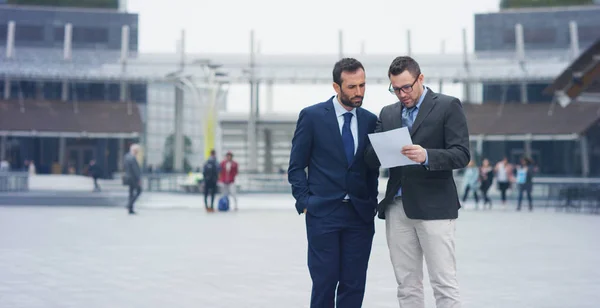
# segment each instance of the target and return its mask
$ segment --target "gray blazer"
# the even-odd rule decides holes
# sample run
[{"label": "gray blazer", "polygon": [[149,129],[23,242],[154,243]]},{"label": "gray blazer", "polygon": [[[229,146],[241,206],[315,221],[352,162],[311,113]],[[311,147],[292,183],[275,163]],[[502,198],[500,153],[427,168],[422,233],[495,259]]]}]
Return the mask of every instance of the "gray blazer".
[{"label": "gray blazer", "polygon": [[[452,170],[464,168],[470,160],[469,141],[469,135],[466,118],[464,114],[460,100],[456,98],[436,93],[428,89],[414,123],[410,132],[413,144],[419,145],[426,149],[428,154],[428,167],[420,165],[413,165],[391,168],[385,198],[378,204],[378,216],[384,220],[386,207],[392,203],[400,187],[402,187],[402,200],[407,218],[424,220],[453,219],[457,218],[460,205],[454,180]],[[380,114],[375,132],[384,132],[402,127],[402,104],[398,102],[383,108]],[[380,166],[379,159],[370,144],[365,153],[365,160],[373,169]]]},{"label": "gray blazer", "polygon": [[136,158],[130,153],[127,153],[124,158],[124,169],[126,178],[129,185],[136,185],[140,182],[141,178],[141,170],[138,163]]}]

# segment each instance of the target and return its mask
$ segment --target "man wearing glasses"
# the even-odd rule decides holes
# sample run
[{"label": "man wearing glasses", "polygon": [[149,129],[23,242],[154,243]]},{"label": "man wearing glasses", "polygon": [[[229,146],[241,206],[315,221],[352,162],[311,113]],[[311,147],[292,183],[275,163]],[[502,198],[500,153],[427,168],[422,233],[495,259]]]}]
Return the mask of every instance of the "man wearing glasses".
[{"label": "man wearing glasses", "polygon": [[[378,216],[386,221],[386,234],[390,255],[398,285],[397,294],[400,306],[404,308],[424,308],[423,279],[423,256],[426,262],[438,308],[460,308],[459,288],[457,283],[454,242],[455,223],[460,205],[452,171],[463,168],[470,162],[469,137],[466,119],[459,99],[434,92],[423,85],[424,77],[417,62],[409,57],[398,57],[391,63],[388,73],[390,81],[389,91],[400,99],[397,103],[384,107],[380,114],[375,132],[382,132],[407,126],[414,145],[406,146],[399,152],[418,164],[391,168],[385,198],[378,204]],[[373,149],[370,145],[365,151],[365,160],[371,168],[379,167],[380,163]]]}]

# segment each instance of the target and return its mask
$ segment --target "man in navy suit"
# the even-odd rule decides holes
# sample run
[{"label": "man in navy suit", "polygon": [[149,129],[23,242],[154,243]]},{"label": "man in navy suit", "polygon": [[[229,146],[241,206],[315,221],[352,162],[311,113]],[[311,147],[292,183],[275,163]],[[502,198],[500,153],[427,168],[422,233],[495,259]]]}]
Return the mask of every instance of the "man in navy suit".
[{"label": "man in navy suit", "polygon": [[[333,86],[337,94],[325,102],[306,107],[300,113],[292,143],[288,177],[299,214],[305,213],[308,244],[308,265],[313,284],[311,300],[311,307],[334,307],[334,302],[341,308],[361,307],[364,295],[367,268],[374,234],[374,217],[376,213],[379,169],[369,169],[363,156],[369,142],[368,134],[375,131],[377,116],[361,108],[365,90],[365,73],[363,65],[355,59],[345,58],[336,63],[333,70]],[[305,170],[308,166],[308,177]]]}]

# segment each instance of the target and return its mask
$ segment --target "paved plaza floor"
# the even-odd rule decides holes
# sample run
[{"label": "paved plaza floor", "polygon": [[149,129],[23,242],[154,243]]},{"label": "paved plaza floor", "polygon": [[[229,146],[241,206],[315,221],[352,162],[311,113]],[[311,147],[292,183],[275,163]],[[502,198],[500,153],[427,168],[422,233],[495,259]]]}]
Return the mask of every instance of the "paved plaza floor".
[{"label": "paved plaza floor", "polygon": [[[199,196],[146,193],[140,201],[137,216],[127,216],[124,208],[73,206],[8,206],[0,207],[0,307],[9,308],[178,307],[226,307],[279,308],[308,307],[311,284],[306,265],[306,243],[304,217],[296,215],[291,197],[284,195],[251,195],[239,197],[240,208],[238,212],[206,214]],[[600,307],[600,216],[566,213],[538,209],[531,213],[500,209],[477,211],[468,208],[461,211],[457,226],[457,263],[464,307],[485,308],[571,308]],[[373,251],[371,257],[364,307],[397,307],[395,282],[387,249],[383,221],[377,220]],[[427,307],[435,307],[430,284],[425,284]]]}]

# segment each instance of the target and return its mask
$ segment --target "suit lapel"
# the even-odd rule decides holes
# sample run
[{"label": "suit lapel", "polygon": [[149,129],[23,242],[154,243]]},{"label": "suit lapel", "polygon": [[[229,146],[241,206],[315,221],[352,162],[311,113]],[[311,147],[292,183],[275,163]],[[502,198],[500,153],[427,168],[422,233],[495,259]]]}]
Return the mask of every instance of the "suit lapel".
[{"label": "suit lapel", "polygon": [[325,105],[324,121],[328,127],[328,128],[333,139],[333,146],[341,159],[345,162],[347,162],[346,156],[344,151],[344,147],[338,121],[333,104],[334,104],[333,99],[335,99],[334,95]]},{"label": "suit lapel", "polygon": [[358,142],[357,150],[353,159],[352,163],[354,163],[363,151],[361,150],[364,148],[365,138],[368,138],[367,133],[367,129],[368,129],[366,121],[364,117],[364,112],[365,111],[360,108],[356,108],[357,121],[358,130],[358,134],[357,138]]},{"label": "suit lapel", "polygon": [[416,118],[414,122],[410,133],[412,138],[424,120],[429,114],[435,105],[435,98],[438,96],[432,90],[428,88],[428,90],[421,105]]},{"label": "suit lapel", "polygon": [[391,126],[390,130],[400,128],[402,127],[402,102],[398,102],[392,106],[391,121],[390,120]]}]

